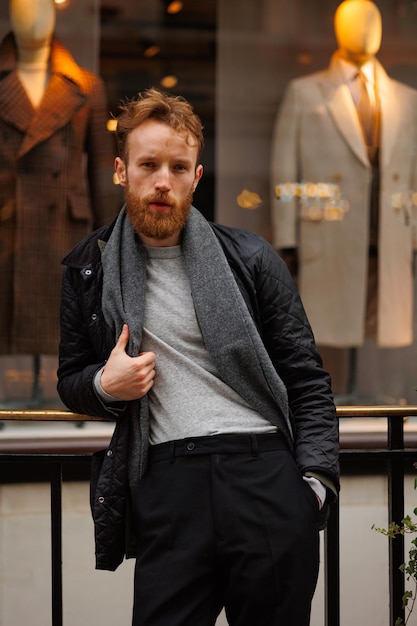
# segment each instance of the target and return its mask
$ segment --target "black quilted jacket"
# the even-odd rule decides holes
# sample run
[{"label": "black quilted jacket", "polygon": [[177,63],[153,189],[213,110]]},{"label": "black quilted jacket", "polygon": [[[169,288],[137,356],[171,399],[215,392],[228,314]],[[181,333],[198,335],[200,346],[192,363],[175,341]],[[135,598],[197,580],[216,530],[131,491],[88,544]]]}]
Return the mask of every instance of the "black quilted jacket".
[{"label": "black quilted jacket", "polygon": [[[94,392],[93,379],[96,372],[106,361],[114,344],[114,339],[104,320],[101,308],[102,272],[100,245],[109,239],[114,223],[96,231],[82,242],[65,258],[62,294],[60,358],[58,374],[58,389],[61,399],[70,410],[83,414],[93,415],[116,421],[115,431],[109,448],[95,455],[92,464],[91,489],[91,503],[95,527],[97,568],[115,570],[125,557],[135,557],[134,535],[130,528],[129,493],[127,475],[130,447],[135,437],[129,417],[129,403],[105,407]],[[315,472],[328,479],[338,492],[338,427],[328,374],[323,370],[321,360],[315,346],[312,332],[295,286],[284,263],[266,241],[257,235],[245,231],[211,224],[220,243],[251,314],[254,319],[273,364],[287,388],[294,433],[294,454],[301,473]],[[318,520],[319,527],[325,526],[326,506]]]}]

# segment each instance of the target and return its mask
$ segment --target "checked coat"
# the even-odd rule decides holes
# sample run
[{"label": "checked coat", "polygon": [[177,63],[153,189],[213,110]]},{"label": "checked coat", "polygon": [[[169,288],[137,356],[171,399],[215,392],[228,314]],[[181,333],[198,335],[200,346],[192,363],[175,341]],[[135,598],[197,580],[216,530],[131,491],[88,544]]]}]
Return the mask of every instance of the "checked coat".
[{"label": "checked coat", "polygon": [[58,351],[61,263],[62,257],[93,229],[111,221],[118,210],[118,193],[112,179],[114,151],[111,136],[106,129],[107,109],[103,82],[98,76],[78,66],[71,55],[55,37],[52,41],[50,60],[50,79],[39,107],[34,109],[17,75],[17,49],[13,34],[9,33],[0,44],[0,354],[56,355]]}]

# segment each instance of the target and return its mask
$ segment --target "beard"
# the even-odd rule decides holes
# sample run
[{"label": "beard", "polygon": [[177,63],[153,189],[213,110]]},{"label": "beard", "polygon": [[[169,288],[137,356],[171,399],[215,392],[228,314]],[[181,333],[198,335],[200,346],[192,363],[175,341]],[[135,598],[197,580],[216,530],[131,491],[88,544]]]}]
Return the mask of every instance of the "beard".
[{"label": "beard", "polygon": [[[168,199],[167,193],[159,193],[141,197],[131,190],[128,184],[125,190],[125,200],[127,208],[127,213],[130,220],[136,233],[141,234],[152,239],[161,240],[167,239],[184,228],[192,202],[193,197],[193,193],[192,189],[179,201]],[[154,202],[169,202],[170,208],[167,210],[159,212],[152,210],[149,205]]]}]

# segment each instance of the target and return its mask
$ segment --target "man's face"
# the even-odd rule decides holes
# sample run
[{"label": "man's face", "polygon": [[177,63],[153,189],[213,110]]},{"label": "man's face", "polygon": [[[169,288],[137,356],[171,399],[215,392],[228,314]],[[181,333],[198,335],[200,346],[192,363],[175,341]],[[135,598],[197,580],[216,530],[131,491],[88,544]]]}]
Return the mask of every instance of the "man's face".
[{"label": "man's face", "polygon": [[146,245],[165,246],[177,245],[191,205],[193,193],[202,174],[202,166],[197,164],[197,145],[193,139],[179,134],[168,125],[149,118],[129,134],[127,145],[127,165],[120,157],[116,158],[115,164],[120,183],[125,189],[125,196],[128,214],[136,232]]}]

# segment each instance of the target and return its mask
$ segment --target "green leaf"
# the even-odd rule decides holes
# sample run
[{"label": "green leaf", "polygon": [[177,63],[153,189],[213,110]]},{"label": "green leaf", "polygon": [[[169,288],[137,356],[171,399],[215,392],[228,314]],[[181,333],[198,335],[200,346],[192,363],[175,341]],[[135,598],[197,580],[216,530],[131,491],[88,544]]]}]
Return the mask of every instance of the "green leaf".
[{"label": "green leaf", "polygon": [[402,607],[405,608],[408,604],[409,600],[412,599],[413,595],[411,591],[406,591],[403,596],[402,599]]}]

